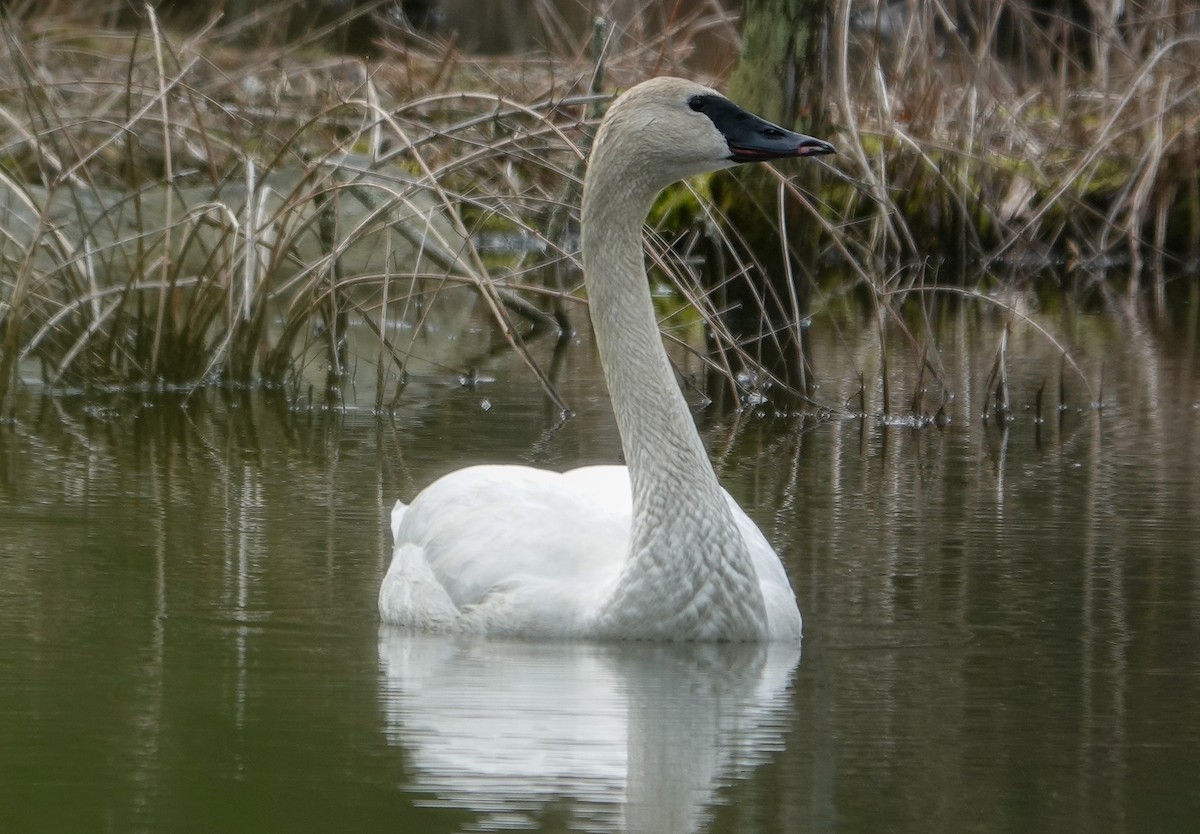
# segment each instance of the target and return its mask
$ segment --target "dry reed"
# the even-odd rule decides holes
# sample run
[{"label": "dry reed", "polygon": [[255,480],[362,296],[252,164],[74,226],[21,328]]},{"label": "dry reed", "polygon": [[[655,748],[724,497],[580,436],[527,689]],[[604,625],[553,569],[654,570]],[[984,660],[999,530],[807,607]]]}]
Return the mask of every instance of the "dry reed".
[{"label": "dry reed", "polygon": [[[118,31],[115,11],[71,19],[75,6],[15,8],[3,23],[0,162],[0,405],[17,382],[37,380],[53,389],[187,389],[207,383],[284,385],[299,398],[316,377],[334,400],[359,363],[374,367],[376,409],[397,401],[414,363],[464,373],[498,346],[517,351],[561,409],[567,407],[525,345],[529,338],[570,327],[585,301],[576,259],[577,198],[587,138],[611,90],[662,71],[691,74],[683,45],[708,32],[733,33],[735,19],[720,2],[655,6],[654,15],[616,29],[574,26],[549,2],[532,7],[556,52],[484,59],[385,20],[373,62],[317,51],[345,19],[281,34],[283,2],[227,26],[212,18],[172,35],[146,7],[139,30]],[[1092,20],[1083,43],[1065,43],[1021,1],[966,5],[955,20],[935,1],[842,3],[832,7],[828,84],[840,154],[820,196],[804,193],[780,172],[776,218],[792,202],[825,230],[821,252],[793,252],[797,269],[759,299],[763,324],[758,334],[733,333],[724,317],[723,288],[758,268],[699,181],[670,196],[647,243],[655,279],[670,283],[693,315],[667,311],[665,334],[697,355],[735,398],[751,402],[781,383],[759,362],[761,345],[801,345],[808,316],[841,314],[850,298],[866,298],[883,352],[888,332],[898,332],[914,358],[909,410],[922,421],[942,412],[951,392],[942,376],[930,321],[946,293],[1030,327],[1061,349],[1065,368],[1087,382],[1059,338],[1036,320],[1036,294],[1043,268],[1085,277],[1078,285],[1114,304],[1123,296],[1165,307],[1167,274],[1200,263],[1200,76],[1194,3],[1164,17],[1131,6],[1120,21]],[[423,337],[441,328],[464,328],[475,303],[493,334],[464,355],[444,356]],[[768,307],[789,310],[785,334],[766,324]],[[890,370],[883,364],[881,409],[892,411]],[[805,310],[793,288],[800,280],[817,289]],[[1124,294],[1108,277],[1120,263]]]}]

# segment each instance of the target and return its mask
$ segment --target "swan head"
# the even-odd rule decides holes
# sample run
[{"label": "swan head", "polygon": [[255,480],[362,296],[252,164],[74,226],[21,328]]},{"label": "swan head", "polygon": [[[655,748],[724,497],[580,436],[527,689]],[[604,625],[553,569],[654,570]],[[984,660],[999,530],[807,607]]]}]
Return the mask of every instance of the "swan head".
[{"label": "swan head", "polygon": [[621,171],[620,176],[633,177],[656,191],[677,180],[747,162],[835,153],[833,146],[827,142],[782,128],[746,111],[715,90],[685,79],[660,77],[640,83],[623,94],[613,103],[598,133],[593,153],[593,168],[603,155],[607,168]]}]

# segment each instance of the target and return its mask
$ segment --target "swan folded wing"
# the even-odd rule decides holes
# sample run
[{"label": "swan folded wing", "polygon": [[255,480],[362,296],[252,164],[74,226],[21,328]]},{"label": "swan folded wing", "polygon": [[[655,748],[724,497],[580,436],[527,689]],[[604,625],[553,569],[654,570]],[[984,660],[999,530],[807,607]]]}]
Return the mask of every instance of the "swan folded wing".
[{"label": "swan folded wing", "polygon": [[[628,477],[623,467],[588,467],[562,474],[518,466],[476,466],[450,473],[427,487],[395,520],[396,545],[393,558],[411,558],[410,546],[419,548],[428,576],[438,583],[461,621],[452,627],[495,632],[548,632],[568,627],[577,633],[611,588],[622,568],[628,544],[631,506]],[[416,580],[426,576],[409,566],[404,574]],[[389,616],[381,593],[380,611],[390,623],[397,620]],[[442,606],[430,605],[439,617]]]}]

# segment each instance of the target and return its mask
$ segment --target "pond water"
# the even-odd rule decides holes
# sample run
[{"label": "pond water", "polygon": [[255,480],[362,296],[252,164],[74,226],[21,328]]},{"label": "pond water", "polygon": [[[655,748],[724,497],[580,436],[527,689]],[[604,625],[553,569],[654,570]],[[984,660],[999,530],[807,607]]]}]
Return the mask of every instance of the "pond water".
[{"label": "pond water", "polygon": [[[1156,331],[1136,317],[1067,315],[1044,324],[1071,346],[1082,375],[1066,371],[1067,408],[1036,422],[1032,393],[1046,381],[1046,402],[1057,402],[1059,356],[1032,327],[1017,326],[1007,345],[1014,419],[984,424],[979,410],[1002,324],[972,312],[946,317],[931,336],[950,398],[945,427],[882,414],[880,385],[869,386],[865,420],[839,407],[879,371],[873,332],[814,323],[811,344],[827,421],[696,412],[722,479],[781,552],[806,616],[802,653],[788,647],[552,644],[410,635],[379,627],[374,599],[387,557],[389,505],[455,466],[515,460],[556,468],[617,460],[619,445],[588,339],[576,339],[559,368],[560,391],[578,415],[561,423],[528,373],[504,351],[482,361],[476,387],[432,371],[408,386],[394,417],[373,417],[369,391],[337,411],[290,411],[279,396],[202,393],[184,402],[130,397],[93,401],[27,397],[0,426],[0,831],[544,831],[733,832],[1194,831],[1200,807],[1200,360],[1194,331]],[[888,348],[894,402],[916,383],[911,347]]]}]

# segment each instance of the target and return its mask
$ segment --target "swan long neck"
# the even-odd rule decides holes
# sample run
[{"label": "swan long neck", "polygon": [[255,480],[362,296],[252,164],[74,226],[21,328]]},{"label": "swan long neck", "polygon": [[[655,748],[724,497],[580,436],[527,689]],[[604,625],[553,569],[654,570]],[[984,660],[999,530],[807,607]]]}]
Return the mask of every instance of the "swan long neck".
[{"label": "swan long neck", "polygon": [[662,343],[643,260],[642,225],[660,185],[661,173],[621,154],[618,138],[600,131],[584,186],[582,214],[582,254],[594,332],[617,421],[634,494],[629,561],[602,616],[602,628],[626,636],[708,639],[750,639],[764,627],[765,607],[749,553],[710,463]]}]

